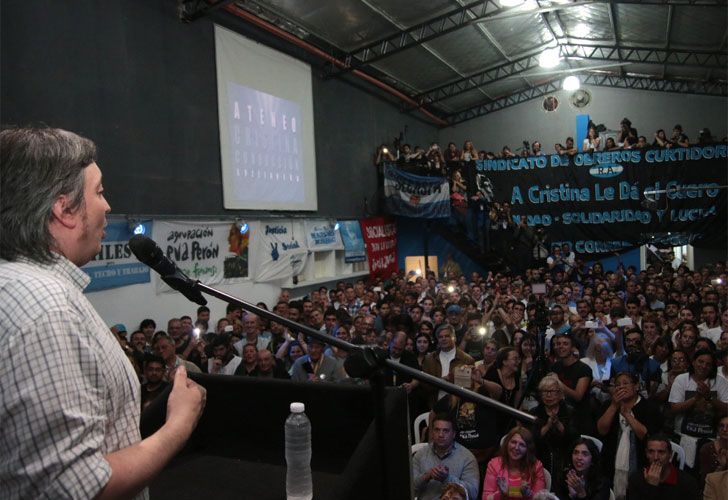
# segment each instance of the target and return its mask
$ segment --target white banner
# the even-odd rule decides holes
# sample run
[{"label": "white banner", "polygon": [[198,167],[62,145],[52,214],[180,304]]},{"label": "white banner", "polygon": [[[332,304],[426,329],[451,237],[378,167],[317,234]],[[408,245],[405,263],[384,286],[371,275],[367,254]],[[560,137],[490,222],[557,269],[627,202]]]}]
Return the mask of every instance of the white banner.
[{"label": "white banner", "polygon": [[306,232],[306,237],[308,245],[308,249],[312,251],[329,250],[343,250],[344,246],[339,231],[335,229],[336,222],[324,220],[310,220],[306,219],[304,224]]},{"label": "white banner", "polygon": [[[165,255],[190,277],[209,285],[240,282],[248,277],[248,260],[249,232],[242,236],[234,223],[217,221],[208,222],[154,221],[153,239],[160,247]],[[157,293],[172,291],[170,287],[157,277],[156,284]]]},{"label": "white banner", "polygon": [[260,221],[251,225],[251,239],[254,246],[253,254],[255,259],[253,280],[257,282],[263,282],[286,278],[300,274],[306,263],[308,255],[304,225],[301,221],[285,220],[276,220],[274,221]]}]

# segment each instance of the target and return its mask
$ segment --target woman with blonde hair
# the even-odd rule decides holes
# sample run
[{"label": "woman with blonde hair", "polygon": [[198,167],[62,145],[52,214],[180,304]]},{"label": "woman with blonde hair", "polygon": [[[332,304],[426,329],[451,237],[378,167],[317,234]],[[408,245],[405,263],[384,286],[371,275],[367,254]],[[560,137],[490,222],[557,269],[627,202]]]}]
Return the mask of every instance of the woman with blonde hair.
[{"label": "woman with blonde hair", "polygon": [[482,500],[500,500],[513,497],[528,499],[532,499],[534,494],[545,488],[545,481],[543,465],[536,457],[534,440],[530,431],[523,427],[518,426],[512,429],[503,440],[499,454],[488,463],[483,488]]}]

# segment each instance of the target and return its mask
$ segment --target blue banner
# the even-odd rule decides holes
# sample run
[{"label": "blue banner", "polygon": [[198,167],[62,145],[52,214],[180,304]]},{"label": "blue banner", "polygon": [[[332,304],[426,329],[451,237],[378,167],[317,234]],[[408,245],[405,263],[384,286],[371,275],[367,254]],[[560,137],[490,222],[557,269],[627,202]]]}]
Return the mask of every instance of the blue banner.
[{"label": "blue banner", "polygon": [[[139,262],[133,255],[128,246],[128,240],[133,236],[127,221],[112,221],[107,224],[101,250],[93,259],[82,268],[92,279],[85,291],[90,292],[119,287],[133,284],[150,282],[150,272],[149,267]],[[145,234],[150,235],[152,223],[150,221],[143,224]]]},{"label": "blue banner", "polygon": [[366,261],[366,252],[365,245],[361,230],[360,224],[358,220],[343,220],[339,222],[340,228],[340,233],[342,238],[345,251],[345,262],[350,263]]},{"label": "blue banner", "polygon": [[384,191],[387,208],[390,213],[404,216],[420,218],[446,218],[450,216],[450,194],[448,180],[444,177],[431,177],[412,174],[399,169],[392,165],[384,165]]},{"label": "blue banner", "polygon": [[609,253],[638,246],[645,243],[671,246],[689,244],[706,247],[725,248],[727,204],[723,188],[728,182],[728,149],[725,143],[684,148],[660,149],[655,148],[606,151],[585,153],[476,161],[475,167],[479,174],[487,176],[492,182],[495,202],[507,204],[515,226],[523,215],[528,226],[544,228],[551,243],[568,243],[575,252],[592,254]]}]

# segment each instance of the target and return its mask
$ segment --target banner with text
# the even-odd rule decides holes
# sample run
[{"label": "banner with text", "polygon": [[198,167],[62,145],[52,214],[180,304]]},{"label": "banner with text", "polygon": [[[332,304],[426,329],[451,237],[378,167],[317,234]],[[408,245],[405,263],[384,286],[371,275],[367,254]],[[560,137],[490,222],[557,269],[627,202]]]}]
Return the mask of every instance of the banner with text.
[{"label": "banner with text", "polygon": [[290,277],[300,274],[306,264],[308,253],[306,242],[306,233],[302,221],[286,220],[277,220],[273,221],[262,221],[251,224],[252,237],[255,245],[254,255],[256,272],[253,278],[257,282],[265,282]]},{"label": "banner with text", "polygon": [[578,154],[573,156],[558,155],[476,161],[477,173],[486,175],[492,181],[495,201],[509,203],[515,221],[524,214],[529,226],[543,225],[552,243],[568,242],[577,253],[600,253],[613,252],[650,242],[671,246],[687,244],[724,247],[726,239],[726,191],[718,188],[728,183],[728,173],[725,144],[670,149],[624,150]]},{"label": "banner with text", "polygon": [[306,219],[304,223],[306,234],[308,249],[312,251],[329,250],[340,250],[344,248],[343,243],[335,222],[326,220],[310,220]]},{"label": "banner with text", "polygon": [[369,260],[370,276],[373,277],[377,276],[385,278],[389,278],[391,274],[397,271],[397,237],[396,224],[393,218],[385,217],[376,217],[376,218],[361,219],[361,226]]},{"label": "banner with text", "polygon": [[[228,222],[197,222],[155,221],[153,238],[168,258],[176,263],[178,267],[190,277],[208,285],[237,282],[248,277],[248,259],[249,233],[241,234],[237,224]],[[156,284],[157,293],[168,292],[173,290],[159,278]]]},{"label": "banner with text", "polygon": [[[81,268],[91,277],[91,282],[84,292],[91,292],[141,283],[148,283],[150,279],[150,271],[149,267],[139,262],[131,252],[128,246],[128,240],[133,236],[128,223],[125,219],[124,221],[109,221],[106,227],[101,250],[91,261]],[[152,223],[147,221],[144,225],[147,232],[151,230]]]},{"label": "banner with text", "polygon": [[340,231],[345,251],[345,263],[365,262],[367,258],[366,253],[366,249],[362,235],[359,220],[339,220]]},{"label": "banner with text", "polygon": [[388,163],[384,168],[384,191],[387,209],[391,214],[420,218],[445,218],[450,216],[450,194],[448,180],[443,177],[431,177],[412,174],[399,169]]}]

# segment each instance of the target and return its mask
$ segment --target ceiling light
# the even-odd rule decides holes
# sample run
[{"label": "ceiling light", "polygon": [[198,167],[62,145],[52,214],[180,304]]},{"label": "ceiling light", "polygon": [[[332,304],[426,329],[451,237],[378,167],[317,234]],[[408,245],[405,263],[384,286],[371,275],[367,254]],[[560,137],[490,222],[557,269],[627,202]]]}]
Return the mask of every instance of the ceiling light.
[{"label": "ceiling light", "polygon": [[570,32],[574,37],[579,38],[586,38],[590,33],[590,29],[588,25],[584,23],[578,23]]},{"label": "ceiling light", "polygon": [[503,7],[514,7],[524,3],[525,0],[499,0],[499,4]]},{"label": "ceiling light", "polygon": [[542,52],[539,57],[539,63],[540,67],[547,68],[552,68],[558,65],[560,61],[560,52],[558,47],[554,47],[556,48],[547,49]]},{"label": "ceiling light", "polygon": [[567,77],[563,80],[563,84],[562,86],[564,90],[569,91],[574,91],[580,89],[580,81],[578,77],[573,75]]}]

